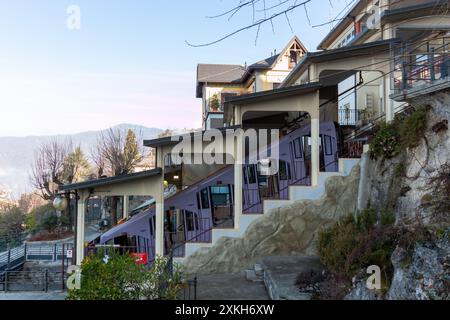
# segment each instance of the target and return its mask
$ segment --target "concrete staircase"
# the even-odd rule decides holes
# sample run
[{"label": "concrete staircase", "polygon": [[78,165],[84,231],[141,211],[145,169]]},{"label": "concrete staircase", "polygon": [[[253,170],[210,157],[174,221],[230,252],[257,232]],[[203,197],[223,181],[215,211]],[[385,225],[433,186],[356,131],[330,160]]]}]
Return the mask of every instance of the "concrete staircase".
[{"label": "concrete staircase", "polygon": [[[270,211],[276,209],[289,205],[297,201],[306,200],[319,200],[325,193],[326,182],[330,177],[339,176],[348,176],[354,166],[358,165],[361,159],[339,159],[339,172],[321,172],[319,176],[318,186],[289,186],[289,200],[264,200],[263,205],[264,214],[266,214]],[[212,243],[187,243],[185,250],[185,257],[181,258],[174,258],[178,263],[182,263],[186,258],[203,248],[211,248],[220,238],[225,237],[238,238],[243,236],[250,224],[261,217],[261,214],[244,214],[239,216],[239,226],[234,229],[212,229]]]}]

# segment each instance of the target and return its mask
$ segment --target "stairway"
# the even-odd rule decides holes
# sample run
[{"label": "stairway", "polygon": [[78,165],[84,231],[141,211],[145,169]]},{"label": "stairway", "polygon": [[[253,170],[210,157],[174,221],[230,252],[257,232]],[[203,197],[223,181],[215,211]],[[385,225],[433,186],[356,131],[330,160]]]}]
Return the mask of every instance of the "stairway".
[{"label": "stairway", "polygon": [[[263,205],[263,210],[265,215],[272,210],[289,205],[297,201],[306,200],[319,200],[325,193],[325,186],[328,178],[336,176],[348,176],[354,166],[358,165],[361,159],[339,159],[339,172],[321,172],[319,176],[318,186],[289,186],[289,200],[264,200]],[[220,238],[225,237],[238,238],[243,236],[250,224],[261,217],[261,214],[243,214],[239,216],[239,225],[234,229],[212,229],[212,241],[209,243],[186,243],[185,252],[185,257],[181,258],[175,258],[175,262],[182,263],[188,257],[199,250],[212,247]]]}]

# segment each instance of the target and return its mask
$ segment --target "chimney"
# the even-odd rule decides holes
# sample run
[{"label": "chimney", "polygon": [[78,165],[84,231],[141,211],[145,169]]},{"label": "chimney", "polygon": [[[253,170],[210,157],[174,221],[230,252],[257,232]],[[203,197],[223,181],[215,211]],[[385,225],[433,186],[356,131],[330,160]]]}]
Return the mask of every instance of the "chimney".
[{"label": "chimney", "polygon": [[274,57],[276,54],[276,49],[274,49]]}]

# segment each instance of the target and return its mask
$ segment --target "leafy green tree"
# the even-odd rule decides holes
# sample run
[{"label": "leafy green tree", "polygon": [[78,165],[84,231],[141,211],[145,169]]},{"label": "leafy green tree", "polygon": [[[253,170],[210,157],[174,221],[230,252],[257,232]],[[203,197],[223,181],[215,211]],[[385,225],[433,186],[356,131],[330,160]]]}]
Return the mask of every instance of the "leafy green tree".
[{"label": "leafy green tree", "polygon": [[4,247],[9,244],[11,246],[17,245],[21,243],[21,239],[25,230],[25,213],[16,206],[12,206],[7,208],[0,212],[0,247]]},{"label": "leafy green tree", "polygon": [[69,153],[65,159],[63,166],[63,175],[64,179],[67,183],[71,183],[78,182],[85,180],[89,173],[90,165],[82,150],[80,146],[77,146],[73,151]]},{"label": "leafy green tree", "polygon": [[124,156],[124,168],[127,173],[128,173],[132,172],[137,164],[142,160],[142,156],[140,152],[135,133],[130,129],[129,129],[125,140],[124,151],[123,150]]}]

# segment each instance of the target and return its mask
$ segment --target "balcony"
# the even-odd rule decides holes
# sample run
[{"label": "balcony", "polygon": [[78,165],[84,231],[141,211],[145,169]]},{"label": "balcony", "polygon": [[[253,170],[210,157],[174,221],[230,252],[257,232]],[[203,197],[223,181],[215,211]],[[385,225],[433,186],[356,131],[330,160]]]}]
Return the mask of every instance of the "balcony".
[{"label": "balcony", "polygon": [[393,92],[391,98],[397,101],[401,101],[448,87],[450,83],[450,55],[449,51],[450,43],[450,37],[443,37],[445,38],[434,39],[426,42],[422,42],[417,46],[404,43],[393,50],[394,58],[394,62],[392,74],[393,79],[391,88]]}]

